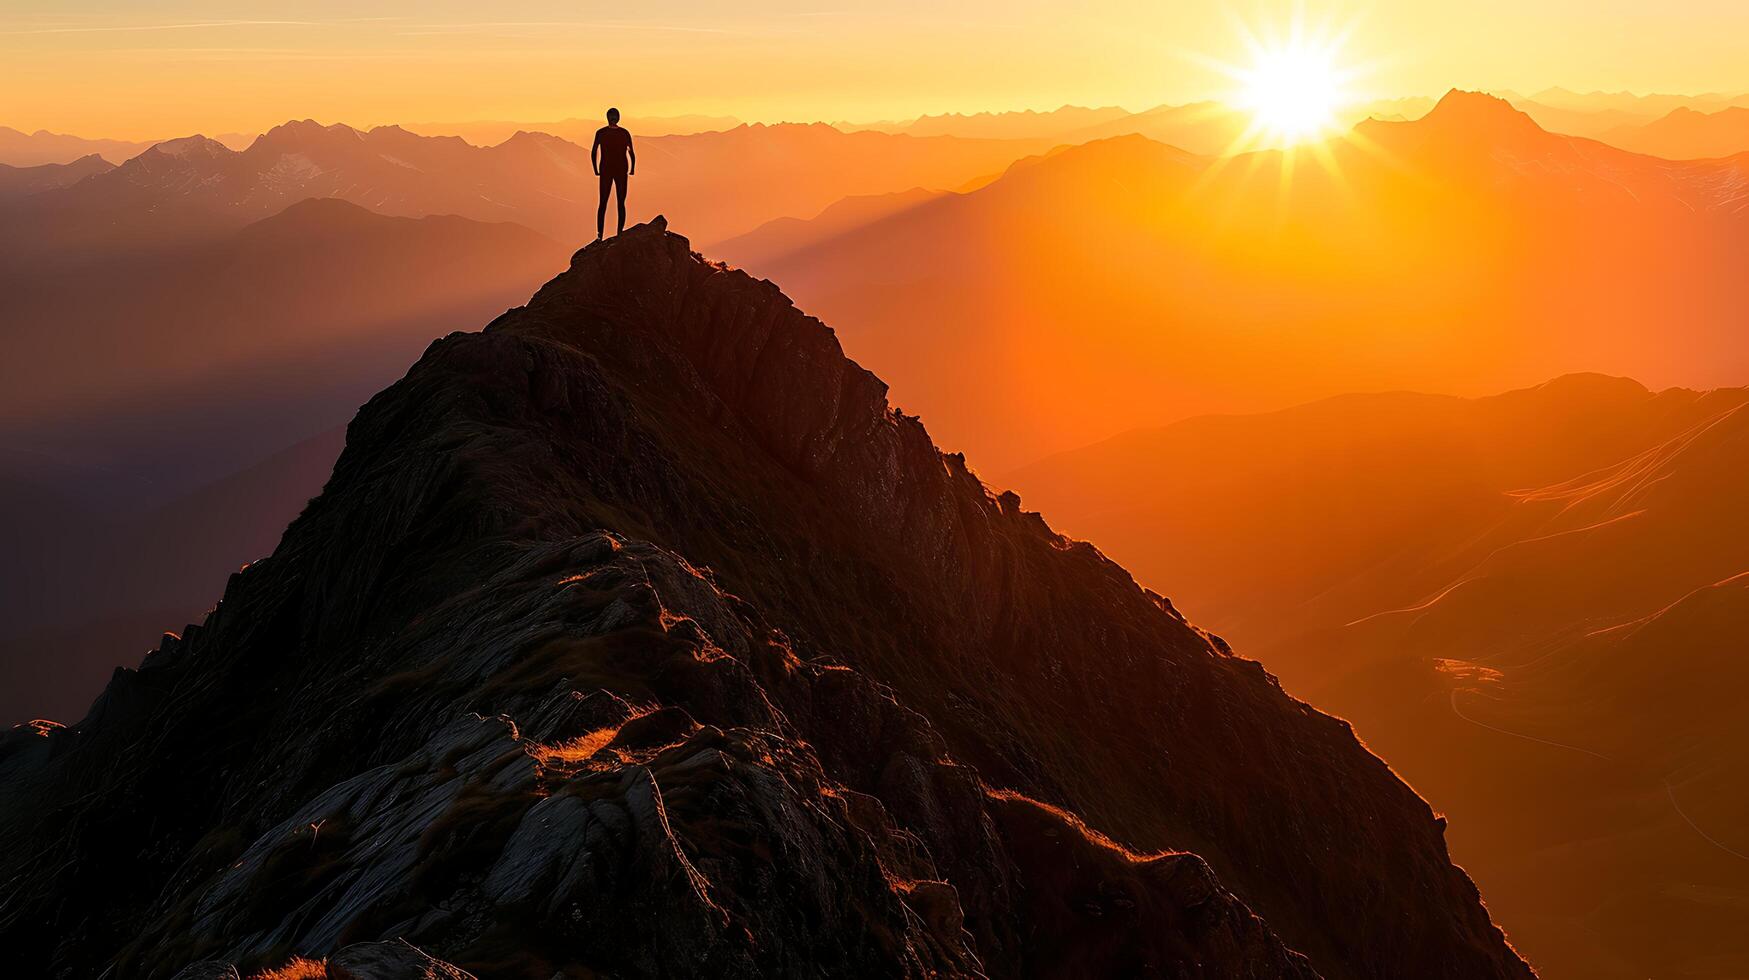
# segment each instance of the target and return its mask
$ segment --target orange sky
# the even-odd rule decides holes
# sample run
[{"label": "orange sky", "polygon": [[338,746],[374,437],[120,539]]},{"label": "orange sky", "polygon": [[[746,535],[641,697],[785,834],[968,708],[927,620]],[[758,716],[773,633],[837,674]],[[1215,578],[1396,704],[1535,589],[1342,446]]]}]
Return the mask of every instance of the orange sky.
[{"label": "orange sky", "polygon": [[[699,112],[755,119],[875,119],[937,111],[1112,104],[1138,108],[1219,94],[1227,83],[1198,59],[1236,60],[1242,50],[1236,20],[1264,27],[1290,19],[1290,2],[1170,3],[1159,0],[1098,0],[1073,6],[1039,0],[922,0],[705,3],[689,0],[652,5],[538,2],[190,2],[146,5],[118,0],[9,0],[0,11],[0,125],[123,138],[154,138],[193,132],[255,131],[294,116],[355,123],[593,116],[605,101],[626,107],[629,116]],[[1633,0],[1474,0],[1470,2],[1304,3],[1310,20],[1353,25],[1349,55],[1369,65],[1368,95],[1436,94],[1451,86],[1532,91],[1548,86],[1690,92],[1749,89],[1749,64],[1741,56],[1741,38],[1749,35],[1749,2],[1710,0],[1649,4]]]}]

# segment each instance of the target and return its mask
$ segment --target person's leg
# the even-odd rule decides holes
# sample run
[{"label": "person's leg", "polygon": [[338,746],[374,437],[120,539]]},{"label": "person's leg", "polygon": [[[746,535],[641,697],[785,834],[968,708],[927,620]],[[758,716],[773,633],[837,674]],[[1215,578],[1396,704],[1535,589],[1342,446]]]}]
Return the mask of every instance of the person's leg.
[{"label": "person's leg", "polygon": [[615,182],[617,194],[618,220],[618,232],[623,233],[625,227],[626,213],[626,198],[628,187],[628,178],[626,174],[620,174],[615,176]]},{"label": "person's leg", "polygon": [[597,218],[597,241],[603,237],[604,229],[605,214],[608,203],[610,186],[612,182],[612,177],[604,172],[600,176],[599,199]]}]

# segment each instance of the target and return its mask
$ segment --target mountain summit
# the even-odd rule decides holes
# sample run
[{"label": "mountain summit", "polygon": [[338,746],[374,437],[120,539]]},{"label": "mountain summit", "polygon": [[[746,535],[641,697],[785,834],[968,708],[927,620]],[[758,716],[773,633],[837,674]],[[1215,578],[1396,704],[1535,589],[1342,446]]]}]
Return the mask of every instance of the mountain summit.
[{"label": "mountain summit", "polygon": [[1445,850],[1442,822],[1340,723],[1283,694],[1271,676],[1186,620],[1089,545],[1064,539],[1011,494],[991,495],[959,455],[939,453],[918,420],[888,407],[884,383],[845,357],[831,329],[798,311],[775,286],[703,259],[659,220],[578,252],[568,270],[480,333],[449,335],[358,413],[331,479],[269,557],[234,576],[213,614],[116,677],[80,723],[22,725],[0,740],[0,877],[21,900],[0,905],[0,938],[20,971],[39,976],[207,976],[329,955],[329,977],[374,958],[449,977],[428,955],[488,977],[881,975],[1530,978]]}]

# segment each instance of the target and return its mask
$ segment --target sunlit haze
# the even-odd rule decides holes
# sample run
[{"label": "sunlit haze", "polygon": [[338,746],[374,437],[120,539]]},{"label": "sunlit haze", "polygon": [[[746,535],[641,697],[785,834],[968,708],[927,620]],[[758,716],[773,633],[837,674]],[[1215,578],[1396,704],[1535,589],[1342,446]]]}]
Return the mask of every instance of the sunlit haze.
[{"label": "sunlit haze", "polygon": [[1222,96],[1231,85],[1203,59],[1243,65],[1248,56],[1236,24],[1284,25],[1302,5],[1308,22],[1353,24],[1349,54],[1377,66],[1361,96],[1436,95],[1451,87],[1533,91],[1556,84],[1573,89],[1703,92],[1744,86],[1740,39],[1749,34],[1749,6],[1727,0],[1695,0],[1672,7],[1623,2],[1477,0],[1460,8],[1433,2],[1172,4],[1141,0],[1110,0],[1078,5],[1071,17],[1058,3],[1033,0],[944,4],[905,0],[868,6],[765,1],[726,5],[689,0],[652,7],[601,8],[553,0],[486,7],[463,2],[223,2],[196,0],[147,5],[116,0],[13,0],[0,11],[0,123],[135,140],[196,132],[256,132],[293,116],[367,124],[431,120],[550,119],[596,114],[597,102],[617,100],[630,115],[723,113],[751,120],[875,120],[935,112],[1057,107],[1063,103],[1144,107]]}]

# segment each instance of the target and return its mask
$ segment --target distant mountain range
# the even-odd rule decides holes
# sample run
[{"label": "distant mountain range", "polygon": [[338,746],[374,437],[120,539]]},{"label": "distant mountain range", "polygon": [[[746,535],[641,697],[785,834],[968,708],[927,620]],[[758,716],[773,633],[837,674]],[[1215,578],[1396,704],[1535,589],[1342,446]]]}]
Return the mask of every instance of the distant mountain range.
[{"label": "distant mountain range", "polygon": [[[605,118],[598,116],[537,122],[487,121],[441,123],[407,123],[404,128],[425,136],[457,136],[477,146],[495,145],[511,138],[519,132],[534,132],[550,134],[587,147],[591,144],[595,131],[605,124]],[[673,116],[642,116],[627,114],[623,124],[637,136],[652,137],[671,135],[682,135],[731,129],[743,123],[734,117],[692,114]]]},{"label": "distant mountain range", "polygon": [[1059,139],[1071,132],[1131,117],[1133,113],[1120,107],[1088,107],[1065,105],[1053,110],[988,111],[973,113],[948,113],[922,116],[904,121],[840,122],[833,124],[848,131],[865,130],[914,135],[948,135],[1003,139]]},{"label": "distant mountain range", "polygon": [[725,256],[777,279],[835,323],[849,349],[885,373],[900,404],[929,418],[947,445],[972,447],[1002,469],[1111,433],[1115,420],[1159,422],[1210,410],[1253,410],[1335,393],[1389,386],[1458,391],[1519,384],[1577,369],[1633,374],[1656,384],[1724,385],[1749,368],[1739,315],[1749,291],[1736,266],[1749,250],[1749,212],[1739,189],[1743,159],[1673,163],[1546,131],[1499,99],[1454,92],[1421,120],[1370,121],[1319,151],[1255,153],[1218,163],[1134,136],[1099,141],[1020,161],[987,187],[920,202],[849,230],[836,221],[785,229],[781,250],[753,241],[724,243]]},{"label": "distant mountain range", "polygon": [[1710,93],[1697,95],[1614,93],[1597,92],[1579,93],[1557,87],[1526,96],[1510,93],[1502,93],[1515,107],[1528,114],[1546,129],[1563,134],[1608,140],[1611,134],[1651,122],[1679,109],[1709,112],[1732,106],[1749,106],[1749,94]]},{"label": "distant mountain range", "polygon": [[[1067,105],[1054,110],[925,115],[909,121],[860,124],[838,124],[841,128],[913,135],[936,135],[1044,141],[1057,144],[1076,144],[1123,135],[1139,135],[1204,156],[1253,149],[1250,114],[1219,102],[1205,101],[1161,106],[1134,112],[1117,107],[1092,108]],[[1342,109],[1337,123],[1348,126],[1368,118],[1399,119],[1420,117],[1434,105],[1431,99],[1415,97],[1369,101]]]},{"label": "distant mountain range", "polygon": [[[119,164],[136,156],[159,141],[131,141],[104,139],[90,139],[40,130],[30,133],[0,125],[0,164],[15,167],[32,167],[47,164],[67,164],[88,156],[100,156],[111,164]],[[254,135],[236,134],[222,134],[216,138],[229,147],[241,149],[254,139]]]},{"label": "distant mountain range", "polygon": [[1646,123],[1625,125],[1609,130],[1601,136],[1603,140],[1625,149],[1673,160],[1720,158],[1749,152],[1749,106],[1733,105],[1709,113],[1679,106],[1667,115]]},{"label": "distant mountain range", "polygon": [[[239,152],[200,135],[156,144],[109,172],[17,201],[0,211],[1,253],[19,264],[121,248],[156,248],[168,238],[219,234],[310,197],[337,197],[388,215],[456,214],[482,221],[516,221],[557,239],[592,238],[598,189],[586,147],[546,134],[520,132],[498,145],[478,148],[457,137],[424,137],[394,126],[363,131],[305,120],[276,127]],[[776,216],[810,216],[846,195],[882,193],[914,186],[953,187],[1002,168],[1034,147],[1002,141],[842,132],[819,124],[739,127],[723,132],[641,139],[637,144],[641,166],[630,203],[637,214],[662,209],[689,214],[705,240],[740,234]]]}]

